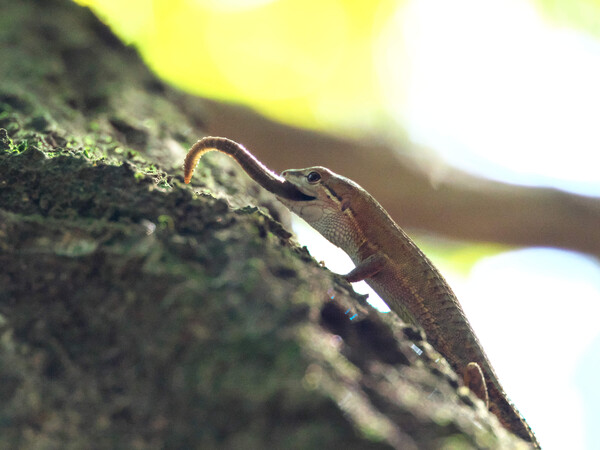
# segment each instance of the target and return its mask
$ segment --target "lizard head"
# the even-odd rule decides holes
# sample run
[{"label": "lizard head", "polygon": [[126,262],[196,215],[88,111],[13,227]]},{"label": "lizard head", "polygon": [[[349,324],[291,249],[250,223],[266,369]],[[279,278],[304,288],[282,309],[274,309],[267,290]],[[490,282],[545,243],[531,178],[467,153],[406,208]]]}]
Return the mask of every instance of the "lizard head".
[{"label": "lizard head", "polygon": [[364,192],[362,188],[352,181],[331,171],[324,167],[317,166],[303,169],[292,169],[282,172],[282,177],[307,196],[313,198],[309,200],[298,201],[277,197],[286,207],[299,216],[331,242],[347,251],[349,245],[355,244],[355,233],[356,227],[351,207],[358,193]]}]

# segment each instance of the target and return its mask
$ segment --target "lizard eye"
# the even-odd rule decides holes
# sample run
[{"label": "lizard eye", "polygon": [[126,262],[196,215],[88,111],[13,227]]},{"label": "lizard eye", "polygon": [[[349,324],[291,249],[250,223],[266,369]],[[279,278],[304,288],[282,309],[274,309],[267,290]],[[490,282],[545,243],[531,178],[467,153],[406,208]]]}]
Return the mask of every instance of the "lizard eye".
[{"label": "lizard eye", "polygon": [[317,182],[321,179],[321,175],[317,172],[310,172],[306,177],[308,182],[312,184]]}]

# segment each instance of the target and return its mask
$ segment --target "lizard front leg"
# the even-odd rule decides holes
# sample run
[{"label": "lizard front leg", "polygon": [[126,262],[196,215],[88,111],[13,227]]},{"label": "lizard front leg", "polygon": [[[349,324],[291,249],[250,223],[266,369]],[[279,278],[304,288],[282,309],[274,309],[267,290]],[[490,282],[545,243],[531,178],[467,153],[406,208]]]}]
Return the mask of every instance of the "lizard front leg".
[{"label": "lizard front leg", "polygon": [[380,253],[374,253],[356,265],[356,267],[343,277],[349,282],[359,282],[372,277],[381,271],[386,263],[386,257]]}]

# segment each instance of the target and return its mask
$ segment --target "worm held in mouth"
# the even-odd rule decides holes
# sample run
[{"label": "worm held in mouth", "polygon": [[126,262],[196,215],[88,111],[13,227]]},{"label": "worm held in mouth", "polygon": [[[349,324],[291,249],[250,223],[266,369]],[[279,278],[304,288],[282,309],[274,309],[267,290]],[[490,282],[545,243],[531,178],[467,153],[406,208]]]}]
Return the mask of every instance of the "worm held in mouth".
[{"label": "worm held in mouth", "polygon": [[204,154],[210,151],[219,151],[228,155],[235,159],[251,178],[268,191],[280,197],[292,200],[300,201],[305,200],[311,200],[314,198],[303,193],[295,186],[270,170],[251,154],[246,148],[234,141],[223,137],[205,137],[196,142],[187,153],[184,164],[184,182],[187,184],[191,181],[192,175],[199,159]]}]

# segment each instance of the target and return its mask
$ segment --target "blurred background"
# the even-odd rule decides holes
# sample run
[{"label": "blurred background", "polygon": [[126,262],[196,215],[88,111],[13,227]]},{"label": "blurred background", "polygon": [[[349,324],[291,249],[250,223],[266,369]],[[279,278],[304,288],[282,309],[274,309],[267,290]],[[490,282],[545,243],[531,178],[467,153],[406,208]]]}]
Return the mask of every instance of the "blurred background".
[{"label": "blurred background", "polygon": [[[477,176],[516,185],[549,187],[588,197],[600,197],[600,0],[383,0],[376,2],[351,0],[77,0],[90,8],[126,42],[137,47],[149,66],[168,83],[204,97],[246,105],[279,122],[358,140],[374,137],[403,149],[401,154],[427,175],[433,185],[453,167]],[[411,235],[438,266],[453,287],[511,399],[523,413],[545,449],[600,449],[600,388],[597,381],[600,368],[600,265],[593,255],[540,247],[517,248],[486,242],[451,241],[409,229]],[[314,256],[336,272],[347,272],[352,266],[348,259],[298,222],[295,230]],[[600,234],[600,224],[589,232]]]}]

